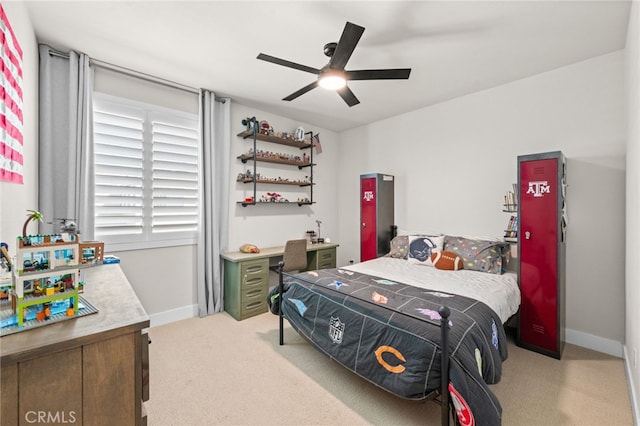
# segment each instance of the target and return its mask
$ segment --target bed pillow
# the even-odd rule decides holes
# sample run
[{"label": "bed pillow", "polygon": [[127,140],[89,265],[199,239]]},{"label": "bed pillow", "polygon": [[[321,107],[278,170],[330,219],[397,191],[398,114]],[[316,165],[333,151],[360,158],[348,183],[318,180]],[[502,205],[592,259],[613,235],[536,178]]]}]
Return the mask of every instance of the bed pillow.
[{"label": "bed pillow", "polygon": [[407,259],[409,243],[409,235],[398,235],[391,240],[390,247],[390,252],[386,255],[389,257],[403,259]]},{"label": "bed pillow", "polygon": [[502,274],[504,265],[503,257],[509,252],[509,245],[503,242],[452,236],[445,236],[443,250],[454,252],[463,260],[463,266],[465,270],[470,270],[498,274]]},{"label": "bed pillow", "polygon": [[442,251],[444,243],[444,235],[436,236],[412,235],[409,238],[409,243],[408,256],[407,258],[408,262],[428,266],[433,266],[431,259],[431,254],[438,251]]}]

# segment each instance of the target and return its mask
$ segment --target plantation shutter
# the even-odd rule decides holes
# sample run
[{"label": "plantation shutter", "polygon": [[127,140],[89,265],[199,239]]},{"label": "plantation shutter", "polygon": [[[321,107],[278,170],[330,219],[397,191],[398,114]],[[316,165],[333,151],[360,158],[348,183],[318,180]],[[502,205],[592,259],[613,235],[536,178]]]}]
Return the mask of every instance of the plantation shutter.
[{"label": "plantation shutter", "polygon": [[194,243],[198,226],[199,145],[199,126],[197,116],[190,114],[97,94],[94,100],[94,132],[96,183],[95,208],[95,237],[115,245],[121,243],[130,246],[141,242],[146,247],[159,246],[153,243],[164,242],[166,246],[175,243]]},{"label": "plantation shutter", "polygon": [[198,141],[197,122],[188,123],[188,119],[181,123],[178,119],[169,120],[158,114],[152,121],[153,142],[152,147],[152,178],[153,182],[152,195],[152,233],[178,233],[188,231],[193,232],[197,230],[198,208]]},{"label": "plantation shutter", "polygon": [[98,239],[128,235],[142,235],[144,230],[143,211],[144,205],[143,150],[144,128],[144,111],[121,108],[110,108],[106,103],[94,106],[94,127],[95,177],[95,234]]}]

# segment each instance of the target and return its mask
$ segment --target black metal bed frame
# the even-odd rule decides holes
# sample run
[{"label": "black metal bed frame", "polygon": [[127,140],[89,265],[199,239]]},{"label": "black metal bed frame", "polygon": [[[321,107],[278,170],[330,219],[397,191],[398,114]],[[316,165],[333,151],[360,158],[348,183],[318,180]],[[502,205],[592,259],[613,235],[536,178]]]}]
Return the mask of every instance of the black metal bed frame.
[{"label": "black metal bed frame", "polygon": [[[448,388],[449,384],[449,334],[448,319],[450,315],[450,310],[447,306],[442,306],[437,310],[441,317],[440,321],[441,329],[441,372],[441,384],[439,394],[430,399],[437,403],[441,406],[441,426],[449,426],[450,422],[450,401]],[[279,280],[278,297],[279,335],[279,344],[284,346],[284,318],[282,308],[282,303],[284,291],[284,275],[290,275],[283,272],[284,262],[280,261],[278,265]],[[457,420],[454,413],[454,424],[458,424]]]}]

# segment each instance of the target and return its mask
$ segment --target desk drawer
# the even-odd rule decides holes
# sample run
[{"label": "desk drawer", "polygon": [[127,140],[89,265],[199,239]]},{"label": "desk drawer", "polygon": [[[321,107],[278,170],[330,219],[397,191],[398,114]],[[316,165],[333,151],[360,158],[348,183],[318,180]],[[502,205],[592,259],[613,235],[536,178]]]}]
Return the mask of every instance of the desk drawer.
[{"label": "desk drawer", "polygon": [[328,249],[324,249],[318,250],[314,252],[309,252],[309,256],[308,269],[327,269],[336,267],[336,248],[330,248]]},{"label": "desk drawer", "polygon": [[326,250],[322,250],[318,252],[318,269],[335,268],[336,264],[336,253],[335,249],[330,249]]},{"label": "desk drawer", "polygon": [[267,312],[268,308],[266,300],[267,293],[266,288],[255,288],[242,292],[241,300],[240,315],[243,319],[248,317]]},{"label": "desk drawer", "polygon": [[264,288],[265,292],[268,285],[269,270],[268,265],[268,259],[258,259],[256,260],[243,262],[240,267],[241,291],[259,288]]}]

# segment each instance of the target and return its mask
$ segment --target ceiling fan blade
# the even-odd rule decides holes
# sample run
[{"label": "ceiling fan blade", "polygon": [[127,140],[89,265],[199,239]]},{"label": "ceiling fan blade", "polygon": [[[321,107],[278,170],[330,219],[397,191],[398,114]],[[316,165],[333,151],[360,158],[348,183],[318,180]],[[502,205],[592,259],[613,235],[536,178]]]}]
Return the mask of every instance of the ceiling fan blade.
[{"label": "ceiling fan blade", "polygon": [[343,88],[338,90],[337,91],[342,98],[347,104],[350,108],[351,107],[360,103],[360,102],[355,95],[350,89],[347,85]]},{"label": "ceiling fan blade", "polygon": [[262,60],[283,66],[303,71],[318,75],[321,71],[319,69],[299,64],[265,54],[261,53],[257,57],[257,59]]},{"label": "ceiling fan blade", "polygon": [[395,79],[408,79],[411,71],[410,67],[403,69],[384,69],[364,70],[360,70],[346,71],[347,80],[372,80]]},{"label": "ceiling fan blade", "polygon": [[332,56],[329,63],[329,68],[340,69],[344,69],[353,52],[363,33],[365,28],[349,22],[347,22],[340,39]]},{"label": "ceiling fan blade", "polygon": [[284,98],[282,99],[285,101],[290,101],[308,92],[318,86],[318,83],[319,82],[315,81],[310,84],[304,87]]}]

